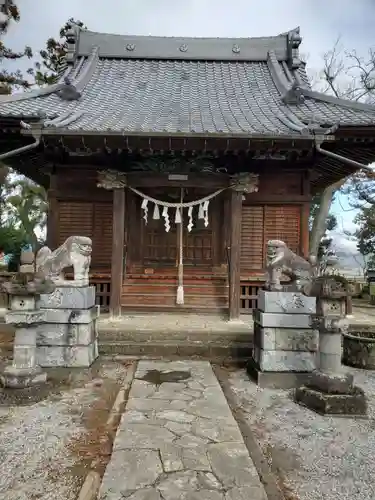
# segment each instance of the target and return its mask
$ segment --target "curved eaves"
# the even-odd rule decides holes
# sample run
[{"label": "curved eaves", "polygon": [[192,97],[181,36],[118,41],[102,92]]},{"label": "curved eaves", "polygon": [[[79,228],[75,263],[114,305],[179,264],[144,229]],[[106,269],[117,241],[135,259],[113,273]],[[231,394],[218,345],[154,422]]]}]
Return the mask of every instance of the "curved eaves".
[{"label": "curved eaves", "polygon": [[[85,59],[83,56],[75,67],[69,66],[60,77],[57,83],[48,86],[17,94],[4,95],[0,95],[0,103],[9,103],[27,100],[56,93],[62,98],[64,98],[64,90],[68,86],[75,89],[78,98],[87,85],[95,71],[99,58],[99,52],[98,47],[95,47],[92,52],[82,72],[81,72]],[[71,80],[70,77],[74,77]]]}]

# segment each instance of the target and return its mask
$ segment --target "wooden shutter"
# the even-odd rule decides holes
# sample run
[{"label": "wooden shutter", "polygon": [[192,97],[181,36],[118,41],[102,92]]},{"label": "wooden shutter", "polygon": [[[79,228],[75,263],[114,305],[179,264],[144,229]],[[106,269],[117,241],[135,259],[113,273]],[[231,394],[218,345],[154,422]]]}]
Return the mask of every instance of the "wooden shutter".
[{"label": "wooden shutter", "polygon": [[291,250],[299,255],[300,251],[300,221],[301,207],[298,205],[277,205],[267,206],[255,205],[253,206],[249,205],[242,208],[241,256],[241,271],[258,270],[264,269],[265,263],[265,248],[268,240],[277,239],[284,241]]},{"label": "wooden shutter", "polygon": [[113,221],[112,206],[111,202],[99,202],[94,204],[93,229],[92,235],[93,245],[93,254],[92,259],[95,265],[110,268],[111,266],[112,242],[112,225]]},{"label": "wooden shutter", "polygon": [[91,202],[66,202],[60,201],[58,206],[59,210],[59,226],[58,237],[59,245],[63,244],[66,239],[71,236],[83,236],[92,237],[93,223],[93,207]]},{"label": "wooden shutter", "polygon": [[298,254],[300,253],[300,221],[301,207],[298,205],[287,205],[283,206],[280,205],[276,206],[264,206],[264,241],[266,245],[269,239],[278,239],[284,241],[292,251]]},{"label": "wooden shutter", "polygon": [[112,202],[65,202],[61,201],[59,204],[59,246],[70,236],[86,236],[91,238],[93,242],[92,263],[91,267],[100,267],[111,268],[112,239]]},{"label": "wooden shutter", "polygon": [[241,244],[241,270],[259,270],[263,268],[263,252],[264,216],[264,210],[262,206],[243,206],[242,209]]}]

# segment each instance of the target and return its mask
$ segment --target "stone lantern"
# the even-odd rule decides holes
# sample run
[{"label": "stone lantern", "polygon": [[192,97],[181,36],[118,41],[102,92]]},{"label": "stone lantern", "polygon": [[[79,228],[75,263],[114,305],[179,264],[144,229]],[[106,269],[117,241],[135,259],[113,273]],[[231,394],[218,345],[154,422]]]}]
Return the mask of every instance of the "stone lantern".
[{"label": "stone lantern", "polygon": [[319,344],[317,365],[318,369],[313,371],[310,378],[306,384],[296,390],[295,397],[296,401],[322,414],[345,415],[365,415],[367,410],[367,402],[363,390],[353,384],[353,376],[345,371],[341,363],[342,351],[342,333],[348,330],[349,324],[345,316],[345,304],[349,289],[345,279],[333,274],[314,278],[312,282],[305,290],[306,294],[317,298],[316,313],[311,315],[311,326],[319,331]]},{"label": "stone lantern", "polygon": [[47,375],[36,362],[36,354],[37,327],[45,321],[45,312],[39,308],[38,303],[41,294],[48,294],[54,291],[55,285],[50,279],[31,271],[31,264],[26,264],[21,267],[19,272],[8,282],[2,284],[3,289],[9,294],[9,310],[5,316],[5,322],[16,327],[13,351],[13,359],[12,364],[6,367],[0,377],[3,386],[10,388],[23,388],[42,383],[46,381]]}]

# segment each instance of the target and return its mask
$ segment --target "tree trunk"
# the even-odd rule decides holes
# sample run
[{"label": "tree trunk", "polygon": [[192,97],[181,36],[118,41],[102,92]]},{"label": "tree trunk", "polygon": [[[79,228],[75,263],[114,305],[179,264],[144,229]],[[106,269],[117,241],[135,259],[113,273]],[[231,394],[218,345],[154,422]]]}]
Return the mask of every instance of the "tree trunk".
[{"label": "tree trunk", "polygon": [[345,178],[329,186],[323,191],[318,209],[315,217],[314,218],[310,238],[310,255],[318,256],[319,245],[326,231],[327,227],[327,219],[331,205],[334,194],[346,181],[349,178]]}]

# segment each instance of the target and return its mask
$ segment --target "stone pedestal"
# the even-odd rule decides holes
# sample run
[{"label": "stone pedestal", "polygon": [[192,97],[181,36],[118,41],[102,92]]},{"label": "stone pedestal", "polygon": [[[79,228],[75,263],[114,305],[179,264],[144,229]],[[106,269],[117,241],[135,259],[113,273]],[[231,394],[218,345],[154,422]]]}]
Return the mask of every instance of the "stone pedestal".
[{"label": "stone pedestal", "polygon": [[37,310],[31,310],[35,307],[34,296],[12,296],[10,301],[15,310],[9,311],[5,316],[5,322],[16,326],[15,338],[14,341],[12,365],[6,367],[0,377],[2,385],[7,388],[19,389],[46,382],[47,376],[38,365],[36,353],[36,345],[37,329],[41,321],[44,321],[44,312]]},{"label": "stone pedestal", "polygon": [[320,414],[327,415],[354,416],[364,416],[367,412],[367,401],[363,390],[353,385],[353,376],[345,372],[341,364],[342,348],[341,337],[343,331],[347,331],[349,324],[345,317],[345,306],[346,294],[342,291],[337,291],[337,282],[334,277],[322,277],[316,279],[315,291],[317,295],[317,314],[311,316],[311,325],[319,330],[319,337],[318,369],[314,371],[310,379],[302,386],[296,390],[295,397],[296,402],[306,406]]},{"label": "stone pedestal", "polygon": [[53,293],[40,296],[38,305],[45,314],[45,322],[37,327],[37,360],[41,367],[88,367],[98,358],[98,346],[96,321],[98,316],[98,309],[95,305],[95,287],[91,286],[83,287],[57,287]]},{"label": "stone pedestal", "polygon": [[305,380],[316,367],[316,353],[318,345],[318,332],[311,328],[309,317],[311,313],[315,312],[315,298],[305,296],[299,292],[271,291],[260,290],[258,298],[258,308],[254,313],[254,345],[252,358],[248,362],[247,369],[250,376],[260,385],[266,387],[285,388],[298,387]]}]

